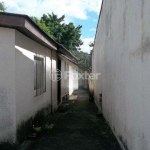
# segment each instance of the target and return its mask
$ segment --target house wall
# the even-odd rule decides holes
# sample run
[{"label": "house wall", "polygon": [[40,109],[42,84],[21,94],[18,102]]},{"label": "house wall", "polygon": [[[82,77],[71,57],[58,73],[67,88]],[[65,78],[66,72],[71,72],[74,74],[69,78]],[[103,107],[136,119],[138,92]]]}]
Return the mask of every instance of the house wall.
[{"label": "house wall", "polygon": [[70,96],[73,92],[73,91],[78,89],[78,67],[76,65],[70,64],[69,65],[69,73],[70,71],[69,80],[69,94]]},{"label": "house wall", "polygon": [[[73,85],[74,81],[73,83],[73,76],[74,75],[70,74],[69,79],[69,95],[71,95],[72,94],[74,90]],[[72,72],[73,74],[73,68],[70,64],[69,66],[69,72]]]},{"label": "house wall", "polygon": [[[91,82],[88,82],[91,80],[88,80],[87,76],[90,74],[86,71],[79,69],[79,77],[78,81],[79,85],[78,84],[79,88],[88,89]],[[80,77],[81,74],[82,77]]]},{"label": "house wall", "polygon": [[61,81],[61,98],[63,98],[63,96],[67,95],[69,92],[69,77],[65,76],[65,72],[68,71],[69,71],[69,65],[65,60],[61,59],[61,74],[62,72]]},{"label": "house wall", "polygon": [[[22,121],[26,121],[29,117],[33,116],[36,112],[44,107],[48,106],[48,104],[51,104],[51,99],[52,101],[53,109],[56,109],[57,105],[57,83],[53,82],[51,81],[50,76],[51,70],[51,57],[52,59],[52,68],[56,70],[56,63],[57,59],[56,52],[52,52],[52,58],[51,55],[51,50],[41,45],[27,37],[21,33],[17,31],[16,32],[15,46],[16,50],[16,59],[15,57],[16,63],[15,61],[16,67],[16,85],[15,83],[16,89],[16,121],[18,126]],[[34,97],[34,55],[37,55],[35,54],[39,55],[46,56],[46,92],[39,96]],[[51,92],[51,82],[52,82],[52,93]],[[51,93],[52,95],[52,100],[51,97]]]},{"label": "house wall", "polygon": [[0,141],[8,141],[13,142],[15,141],[16,133],[16,110],[15,101],[16,97],[15,90],[15,30],[11,29],[4,28],[0,28]]},{"label": "house wall", "polygon": [[88,86],[90,91],[93,92],[93,90],[94,92],[93,81],[92,77],[90,75],[91,78],[88,79]]},{"label": "house wall", "polygon": [[[52,91],[50,92],[50,96],[52,93],[52,107],[53,105],[52,110],[53,112],[56,111],[57,107],[57,81],[52,81]],[[54,51],[52,51],[52,70],[57,70],[57,59],[58,61],[57,53]],[[57,72],[54,72],[55,76],[57,76]],[[51,81],[52,80],[48,81],[51,82]]]},{"label": "house wall", "polygon": [[98,101],[98,96],[101,92],[103,96],[103,112],[104,116],[109,123],[113,131],[121,143],[124,149],[135,150],[146,150],[150,149],[150,133],[149,129],[150,125],[150,91],[149,93],[150,85],[150,21],[149,17],[150,11],[150,0],[142,0],[114,0],[116,1],[108,0],[104,0],[101,14],[96,36],[94,50],[94,66],[93,71],[97,72],[102,74],[98,81],[94,81],[95,96]]},{"label": "house wall", "polygon": [[73,71],[74,75],[72,76],[74,76],[73,81],[73,90],[77,90],[78,88],[78,67],[76,65],[74,68],[73,66]]},{"label": "house wall", "polygon": [[81,76],[83,74],[83,70],[79,69],[79,82],[78,80],[79,84],[79,88],[84,88],[84,79],[80,78],[80,74]]},{"label": "house wall", "polygon": [[85,89],[89,89],[89,84],[88,80],[89,72],[85,71],[84,72],[85,76],[84,83],[84,87]]},{"label": "house wall", "polygon": [[94,82],[95,82],[93,78],[92,79],[92,74],[94,71],[94,55],[93,50],[91,55],[92,59],[92,70],[90,74],[89,75],[90,77],[88,81],[89,87],[89,89],[93,94],[94,90]]},{"label": "house wall", "polygon": [[[62,77],[61,82],[61,87],[62,91],[61,96],[65,96],[64,95],[69,93],[70,96],[72,94],[74,90],[78,89],[79,86],[78,83],[79,85],[78,81],[79,83],[78,78],[78,69],[79,69],[77,65],[71,62],[71,61],[64,57],[60,55],[59,56],[61,60]],[[64,75],[64,70],[68,71],[67,75],[67,79]],[[65,66],[66,63],[66,68]]]}]

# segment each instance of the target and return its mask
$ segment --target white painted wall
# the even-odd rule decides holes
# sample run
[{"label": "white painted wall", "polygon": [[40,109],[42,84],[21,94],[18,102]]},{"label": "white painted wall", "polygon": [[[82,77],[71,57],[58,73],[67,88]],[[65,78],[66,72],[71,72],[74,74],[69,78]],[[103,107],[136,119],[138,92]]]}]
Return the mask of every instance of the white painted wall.
[{"label": "white painted wall", "polygon": [[150,56],[150,21],[149,17],[150,11],[150,0],[114,0],[116,1],[108,0],[104,0],[104,4],[102,10],[102,14],[101,14],[96,37],[94,49],[94,66],[93,71],[102,73],[101,78],[97,81],[94,82],[94,85],[96,100],[98,100],[98,96],[101,92],[103,95],[103,113],[106,119],[109,123],[114,132],[125,148],[131,150],[150,150],[150,129],[149,131],[150,123]]},{"label": "white painted wall", "polygon": [[[74,75],[70,74],[69,79],[69,95],[71,95],[72,94],[74,90],[73,85],[74,81],[73,83],[73,76]],[[69,72],[73,72],[73,68],[70,64],[69,67]]]},{"label": "white painted wall", "polygon": [[[92,92],[94,92],[94,82],[95,82],[93,78],[92,79],[92,75],[94,71],[94,64],[95,66],[94,62],[95,64],[94,59],[94,55],[93,50],[91,55],[92,59],[92,70],[90,74],[89,75],[88,83],[89,85],[89,90]],[[100,77],[100,76],[99,75],[99,77]]]},{"label": "white painted wall", "polygon": [[[89,84],[90,84],[88,80],[88,77],[86,76],[89,76],[89,73],[86,71],[79,69],[78,73],[79,71],[79,75],[78,84],[79,88],[88,89],[89,88]],[[80,74],[82,77],[83,78],[80,78]]]},{"label": "white painted wall", "polygon": [[79,84],[79,88],[84,88],[84,79],[80,78],[80,75],[83,75],[84,73],[84,71],[79,68],[79,80],[78,79]]},{"label": "white painted wall", "polygon": [[[51,104],[51,81],[50,77],[51,69],[51,50],[50,50],[34,41],[17,31],[16,32],[16,39],[15,43],[16,47],[16,59],[15,57],[16,63],[16,113],[17,111],[16,116],[18,126],[23,120],[25,120],[32,116],[39,110],[44,107],[48,106],[48,104]],[[36,54],[44,56],[46,56],[46,92],[39,96],[34,97],[34,55],[37,55]],[[53,109],[57,107],[57,83],[53,82],[52,83],[52,99]],[[56,56],[56,52],[52,52],[52,68],[56,70],[56,61],[57,57]]]},{"label": "white painted wall", "polygon": [[15,90],[15,30],[11,29],[4,28],[0,28],[0,141],[10,141],[14,142],[16,137],[16,110],[15,101],[16,97]]},{"label": "white painted wall", "polygon": [[[57,106],[57,81],[52,81],[52,101],[53,109],[52,107],[54,113],[55,110],[56,112]],[[52,51],[52,70],[57,70],[57,55],[55,51]],[[56,72],[53,73],[56,75]],[[52,80],[48,81],[51,82],[51,81]],[[51,95],[51,92],[50,93]]]},{"label": "white painted wall", "polygon": [[69,93],[69,77],[65,76],[65,72],[69,70],[69,66],[67,62],[66,63],[65,59],[61,59],[61,71],[62,75],[61,80],[61,98]]},{"label": "white painted wall", "polygon": [[[59,55],[59,57],[61,60],[62,77],[61,82],[61,90],[62,88],[61,96],[65,96],[64,95],[69,93],[69,95],[71,95],[75,89],[76,90],[77,90],[79,86],[78,75],[78,69],[79,69],[77,65],[73,63],[68,59],[63,56],[64,55]],[[64,72],[65,70],[68,71],[67,76],[69,78],[65,79]],[[66,63],[66,67],[65,69],[65,65]]]},{"label": "white painted wall", "polygon": [[73,89],[76,90],[78,89],[78,67],[76,66],[72,68],[74,69],[71,71],[74,73],[73,77],[74,75],[73,82]]},{"label": "white painted wall", "polygon": [[69,94],[70,96],[73,92],[73,91],[78,89],[78,81],[79,83],[78,78],[78,67],[75,65],[69,64],[69,73],[70,71],[69,80]]}]

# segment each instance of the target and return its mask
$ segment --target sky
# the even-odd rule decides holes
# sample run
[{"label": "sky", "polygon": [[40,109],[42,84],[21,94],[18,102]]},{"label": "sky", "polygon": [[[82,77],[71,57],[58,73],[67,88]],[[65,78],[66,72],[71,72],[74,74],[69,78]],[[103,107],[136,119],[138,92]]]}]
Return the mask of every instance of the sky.
[{"label": "sky", "polygon": [[65,21],[66,23],[73,22],[75,26],[82,25],[82,31],[81,29],[82,34],[81,38],[84,43],[81,47],[81,50],[89,53],[91,49],[89,46],[89,43],[94,41],[99,14],[101,6],[102,0],[3,0],[7,8],[6,11],[9,12],[14,13],[25,14],[31,16],[35,16],[39,18],[44,14],[53,12],[53,13],[58,15],[58,17],[65,15]]}]

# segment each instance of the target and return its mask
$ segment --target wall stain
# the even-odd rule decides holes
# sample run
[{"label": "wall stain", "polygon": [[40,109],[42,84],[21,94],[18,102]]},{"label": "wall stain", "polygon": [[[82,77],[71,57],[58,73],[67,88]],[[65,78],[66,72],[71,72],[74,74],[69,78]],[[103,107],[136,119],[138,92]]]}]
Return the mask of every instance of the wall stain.
[{"label": "wall stain", "polygon": [[145,0],[142,0],[141,11],[141,19],[143,19],[144,15],[144,10]]},{"label": "wall stain", "polygon": [[142,63],[144,60],[144,55],[147,55],[147,53],[150,53],[150,37],[144,37],[142,42],[139,48],[137,48],[133,53],[132,51],[131,55],[134,56],[140,55],[141,57]]},{"label": "wall stain", "polygon": [[126,20],[127,8],[127,4],[126,0],[125,1],[124,9],[123,18],[123,41],[125,41],[126,29]]},{"label": "wall stain", "polygon": [[[5,123],[1,124],[0,125],[0,130],[4,132],[13,127],[13,118],[11,117],[12,115],[12,113],[10,109],[11,104],[10,103],[8,100],[8,93],[6,88],[0,87],[0,114],[2,114],[0,117],[0,121]],[[10,132],[10,135],[6,135],[10,138],[11,134]]]}]

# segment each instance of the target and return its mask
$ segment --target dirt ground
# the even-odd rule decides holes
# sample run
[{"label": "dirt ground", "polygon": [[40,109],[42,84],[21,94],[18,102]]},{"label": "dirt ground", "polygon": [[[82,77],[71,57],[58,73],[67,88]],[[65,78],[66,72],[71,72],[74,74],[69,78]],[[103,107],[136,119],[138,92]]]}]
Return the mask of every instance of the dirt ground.
[{"label": "dirt ground", "polygon": [[30,141],[25,141],[18,150],[121,150],[121,149],[116,139],[112,133],[109,127],[102,116],[98,117],[96,116],[97,112],[97,108],[94,103],[95,102],[89,102],[88,99],[88,95],[86,91],[84,90],[77,90],[79,91],[75,91],[73,95],[70,99],[70,107],[68,111],[64,113],[57,113],[50,117],[47,121],[50,125],[48,129],[44,130],[41,134],[36,140]]}]

